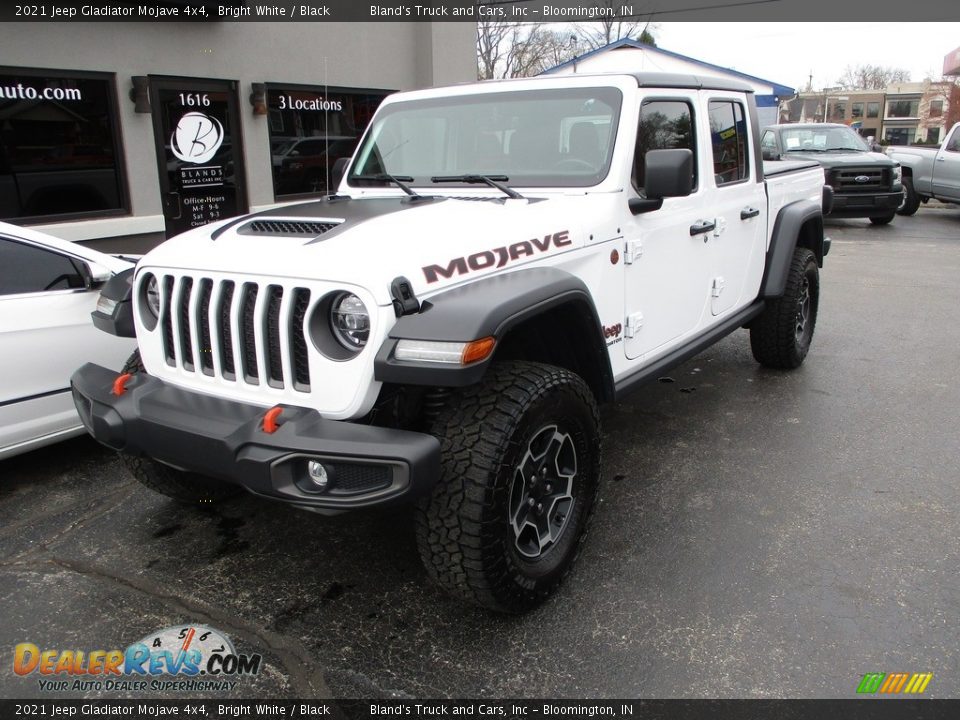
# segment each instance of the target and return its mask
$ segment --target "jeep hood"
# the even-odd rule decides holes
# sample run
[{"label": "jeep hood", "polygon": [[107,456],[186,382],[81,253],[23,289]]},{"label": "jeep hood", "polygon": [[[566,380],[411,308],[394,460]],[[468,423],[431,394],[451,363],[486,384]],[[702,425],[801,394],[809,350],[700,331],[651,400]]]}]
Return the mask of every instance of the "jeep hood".
[{"label": "jeep hood", "polygon": [[144,257],[139,267],[155,267],[279,278],[299,278],[360,286],[373,293],[379,305],[391,303],[389,288],[394,277],[405,276],[419,297],[462,282],[511,269],[585,245],[582,217],[591,217],[591,206],[600,201],[596,196],[579,195],[517,199],[474,196],[462,197],[426,197],[421,200],[405,197],[336,197],[274,209],[191,230],[160,245]]}]

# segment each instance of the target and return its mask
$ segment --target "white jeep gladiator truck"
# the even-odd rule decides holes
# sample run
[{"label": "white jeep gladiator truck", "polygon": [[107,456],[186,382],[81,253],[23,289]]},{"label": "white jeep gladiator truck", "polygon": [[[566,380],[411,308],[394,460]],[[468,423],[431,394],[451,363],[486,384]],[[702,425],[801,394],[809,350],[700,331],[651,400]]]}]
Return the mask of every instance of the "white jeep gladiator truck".
[{"label": "white jeep gladiator truck", "polygon": [[237,488],[324,514],[408,501],[414,505],[419,548],[429,576],[455,595],[496,610],[521,613],[555,590],[577,554],[598,489],[602,457],[598,407],[746,326],[755,358],[769,368],[797,368],[810,348],[818,311],[819,269],[829,248],[821,218],[830,194],[815,162],[778,162],[774,176],[764,174],[753,94],[746,85],[692,76],[641,74],[541,78],[476,84],[395,94],[383,102],[332,196],[232,219],[189,231],[152,250],[130,273],[105,287],[95,322],[112,333],[136,335],[139,349],[121,374],[88,363],[71,381],[79,413],[93,437],[120,452],[132,474],[152,489],[184,502],[215,502]]}]

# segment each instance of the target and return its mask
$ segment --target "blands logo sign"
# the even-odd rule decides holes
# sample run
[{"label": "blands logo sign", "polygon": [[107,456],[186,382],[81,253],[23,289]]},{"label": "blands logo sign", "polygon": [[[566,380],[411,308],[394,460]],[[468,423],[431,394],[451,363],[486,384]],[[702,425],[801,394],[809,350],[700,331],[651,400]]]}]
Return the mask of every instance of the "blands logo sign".
[{"label": "blands logo sign", "polygon": [[914,695],[923,694],[933,677],[933,673],[867,673],[863,677],[856,691],[859,694],[874,694],[893,695],[897,694]]}]

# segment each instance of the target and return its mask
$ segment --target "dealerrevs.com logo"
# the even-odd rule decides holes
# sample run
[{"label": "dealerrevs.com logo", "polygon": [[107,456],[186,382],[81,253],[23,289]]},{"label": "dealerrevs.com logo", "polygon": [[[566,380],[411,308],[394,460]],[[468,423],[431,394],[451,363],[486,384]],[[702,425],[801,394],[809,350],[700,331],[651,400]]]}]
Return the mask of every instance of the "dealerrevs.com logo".
[{"label": "dealerrevs.com logo", "polygon": [[41,649],[38,645],[28,642],[17,644],[14,650],[13,667],[15,674],[24,677],[37,676],[39,690],[49,692],[106,691],[146,691],[205,692],[234,690],[241,676],[258,674],[262,663],[261,654],[238,654],[229,638],[216,629],[201,625],[172,626],[151,634],[122,650],[103,650]]}]

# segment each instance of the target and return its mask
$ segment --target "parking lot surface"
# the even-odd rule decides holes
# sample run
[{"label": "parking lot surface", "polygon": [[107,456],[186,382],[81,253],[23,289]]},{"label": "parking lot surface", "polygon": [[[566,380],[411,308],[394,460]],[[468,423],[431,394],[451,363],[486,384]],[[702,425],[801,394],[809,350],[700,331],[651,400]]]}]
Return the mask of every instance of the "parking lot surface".
[{"label": "parking lot surface", "polygon": [[210,510],[184,509],[130,480],[113,454],[85,437],[0,463],[0,653],[0,696],[42,698],[35,677],[19,678],[10,669],[14,645],[29,641],[43,648],[120,649],[162,627],[197,622],[221,629],[244,652],[262,652],[266,671],[244,681],[236,697],[851,697],[865,672],[934,672],[926,696],[960,696],[960,522],[958,350],[960,339],[960,210],[924,208],[883,228],[856,219],[828,224],[834,244],[823,271],[820,315],[811,352],[801,370],[790,373],[763,370],[751,357],[747,332],[738,333],[604,412],[605,464],[600,503],[579,563],[556,597],[526,617],[501,617],[454,602],[429,583],[419,564],[409,520],[403,513],[325,518],[245,496]]}]

